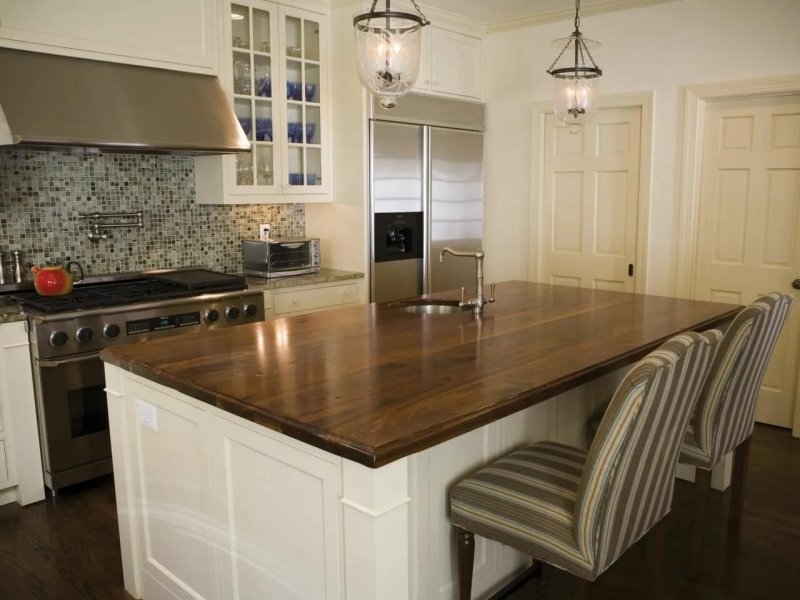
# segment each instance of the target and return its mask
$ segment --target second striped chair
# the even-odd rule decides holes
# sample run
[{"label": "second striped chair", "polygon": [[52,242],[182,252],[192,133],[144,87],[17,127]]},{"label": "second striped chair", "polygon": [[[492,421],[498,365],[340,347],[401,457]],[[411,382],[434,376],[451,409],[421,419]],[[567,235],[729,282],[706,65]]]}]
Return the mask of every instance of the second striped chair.
[{"label": "second striped chair", "polygon": [[792,305],[792,296],[772,293],[761,298],[741,311],[730,325],[720,346],[707,381],[701,394],[695,414],[686,433],[678,462],[696,466],[695,491],[696,495],[694,520],[689,552],[689,579],[699,579],[701,574],[706,511],[711,482],[711,469],[728,453],[735,451],[728,530],[736,534],[740,527],[750,440],[754,425],[756,402],[763,377],[772,352]]},{"label": "second striped chair", "polygon": [[[570,572],[585,581],[593,581],[627,549],[658,524],[670,510],[678,455],[684,434],[712,360],[713,350],[722,334],[714,330],[703,334],[687,333],[676,336],[636,364],[619,384],[589,451],[550,442],[538,443],[503,457],[455,485],[450,492],[450,519],[456,530],[459,573],[459,599],[470,599],[475,534],[502,542],[547,563]],[[653,594],[657,590],[653,574]]]}]

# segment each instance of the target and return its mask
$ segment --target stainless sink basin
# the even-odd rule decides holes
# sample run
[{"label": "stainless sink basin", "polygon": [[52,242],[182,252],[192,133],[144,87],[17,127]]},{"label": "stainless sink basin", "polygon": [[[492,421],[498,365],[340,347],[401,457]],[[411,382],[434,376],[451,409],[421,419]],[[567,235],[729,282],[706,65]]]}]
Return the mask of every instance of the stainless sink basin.
[{"label": "stainless sink basin", "polygon": [[455,300],[426,300],[416,300],[398,301],[389,305],[390,308],[406,312],[422,314],[436,314],[457,313],[471,310],[469,306],[463,307],[459,306],[459,301]]}]

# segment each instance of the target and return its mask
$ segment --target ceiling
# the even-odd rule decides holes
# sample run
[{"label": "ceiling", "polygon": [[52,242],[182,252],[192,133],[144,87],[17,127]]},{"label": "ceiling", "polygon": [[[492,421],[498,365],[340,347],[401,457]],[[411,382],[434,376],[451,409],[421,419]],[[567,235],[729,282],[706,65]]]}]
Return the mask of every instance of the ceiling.
[{"label": "ceiling", "polygon": [[[575,10],[575,0],[420,0],[423,10],[427,7],[449,12],[481,23],[490,30],[512,28],[532,24],[557,21],[572,18]],[[581,0],[581,15],[588,15],[667,2],[675,0]]]}]

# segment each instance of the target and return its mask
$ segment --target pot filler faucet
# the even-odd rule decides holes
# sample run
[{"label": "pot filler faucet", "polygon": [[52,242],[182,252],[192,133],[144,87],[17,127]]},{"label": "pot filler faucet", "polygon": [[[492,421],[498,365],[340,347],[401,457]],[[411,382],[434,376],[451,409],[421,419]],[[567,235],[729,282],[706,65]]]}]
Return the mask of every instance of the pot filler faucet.
[{"label": "pot filler faucet", "polygon": [[490,297],[486,298],[483,293],[483,265],[484,255],[483,251],[469,252],[458,251],[446,246],[441,252],[439,258],[439,262],[443,262],[445,254],[449,253],[457,257],[470,257],[476,259],[476,298],[465,300],[465,288],[461,286],[461,299],[458,305],[463,307],[467,306],[472,307],[475,314],[481,314],[485,305],[495,301],[494,295],[495,283],[491,284],[490,293]]}]

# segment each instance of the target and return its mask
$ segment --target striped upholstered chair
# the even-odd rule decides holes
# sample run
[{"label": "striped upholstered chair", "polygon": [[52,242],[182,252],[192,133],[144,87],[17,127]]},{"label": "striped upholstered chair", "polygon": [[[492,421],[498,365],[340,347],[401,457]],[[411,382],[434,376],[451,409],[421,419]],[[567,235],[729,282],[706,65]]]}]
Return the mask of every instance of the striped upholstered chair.
[{"label": "striped upholstered chair", "polygon": [[695,513],[689,552],[689,578],[698,579],[701,573],[705,519],[711,482],[711,470],[724,456],[735,450],[728,529],[732,533],[737,533],[740,527],[751,433],[753,429],[756,403],[760,386],[770,357],[792,304],[792,296],[772,293],[759,299],[739,313],[729,327],[716,356],[710,373],[700,397],[695,414],[686,433],[678,462],[697,466],[695,482],[696,492]]},{"label": "striped upholstered chair", "polygon": [[[671,508],[674,477],[680,445],[721,334],[714,330],[703,334],[685,333],[674,337],[636,364],[618,385],[589,452],[553,442],[537,443],[501,458],[455,485],[450,491],[450,519],[456,531],[459,572],[459,599],[470,599],[475,534],[498,541],[591,582],[607,569],[621,554],[661,521]],[[657,542],[647,553],[660,547],[660,526],[649,539]],[[651,574],[654,592],[658,560],[654,560]]]}]

